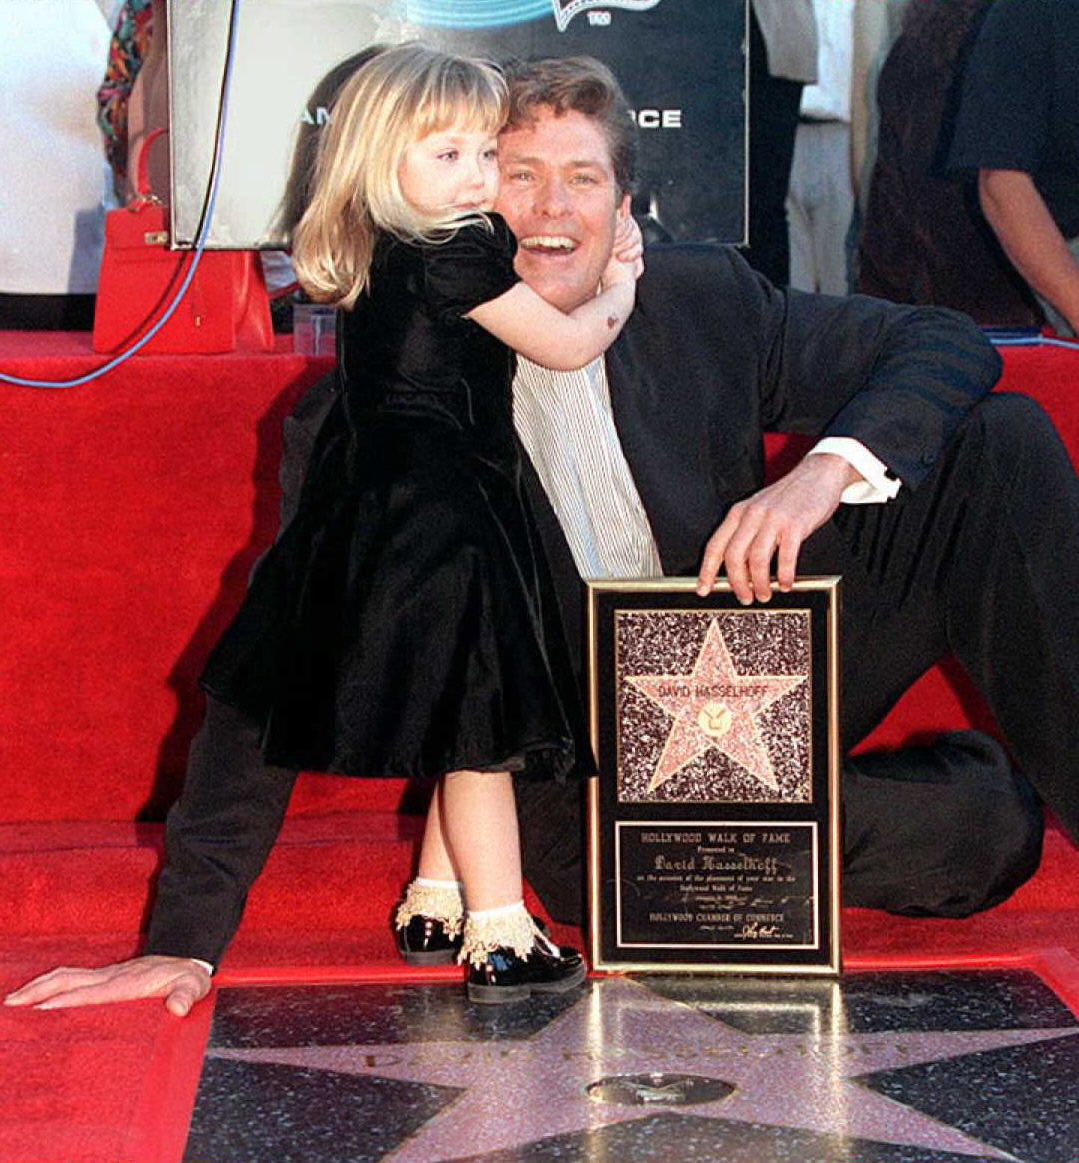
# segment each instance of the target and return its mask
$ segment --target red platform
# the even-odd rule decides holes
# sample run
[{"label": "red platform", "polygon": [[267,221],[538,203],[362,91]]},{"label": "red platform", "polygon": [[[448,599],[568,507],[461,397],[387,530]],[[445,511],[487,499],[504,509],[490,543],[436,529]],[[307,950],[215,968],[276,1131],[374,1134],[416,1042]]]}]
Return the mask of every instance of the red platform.
[{"label": "red platform", "polygon": [[[98,964],[133,954],[162,848],[159,819],[180,785],[187,746],[202,711],[194,680],[211,644],[240,599],[251,563],[276,529],[276,475],[281,423],[295,399],[329,364],[292,355],[283,340],[276,354],[137,358],[92,385],[50,392],[0,386],[0,680],[0,761],[4,788],[0,840],[0,992],[57,963]],[[0,1158],[18,1163],[61,1158],[67,1163],[174,1163],[182,1149],[210,1007],[179,1023],[156,1002],[48,1014],[0,1009],[0,1069],[9,1102],[0,1111]],[[403,789],[394,783],[309,775],[301,779],[284,828],[221,970],[221,983],[398,979],[402,972],[390,939],[388,913],[410,866],[419,820],[392,812]],[[1074,1005],[1079,944],[1079,850],[1055,828],[1049,828],[1041,870],[1002,906],[962,921],[892,917],[870,910],[844,910],[844,952],[849,969],[886,965],[1029,965]],[[1002,387],[1026,391],[1047,406],[1075,457],[1079,457],[1079,349],[1009,349]],[[984,721],[985,710],[969,690],[936,667],[908,693],[868,743],[887,746],[924,732]],[[72,378],[97,365],[86,336],[0,333],[0,370],[25,377]],[[799,453],[799,446],[781,438],[768,441],[773,468]],[[555,928],[558,940],[581,937]]]},{"label": "red platform", "polygon": [[[6,776],[4,820],[157,820],[180,786],[187,746],[202,711],[195,680],[208,650],[238,603],[250,566],[275,529],[281,421],[297,398],[331,363],[294,355],[282,336],[275,354],[138,357],[91,384],[53,392],[0,385],[0,420],[7,438],[0,459],[0,768]],[[983,706],[953,667],[934,668],[909,692],[865,745],[894,746],[913,735],[969,724],[991,726]],[[1041,347],[1006,349],[1003,386],[1036,396],[1053,416],[1074,456],[1079,456],[1079,348]],[[84,334],[0,333],[0,370],[25,377],[72,378],[100,364]],[[400,789],[326,777],[301,780],[292,812],[382,805]],[[799,446],[780,437],[768,441],[773,464],[797,454]]]}]

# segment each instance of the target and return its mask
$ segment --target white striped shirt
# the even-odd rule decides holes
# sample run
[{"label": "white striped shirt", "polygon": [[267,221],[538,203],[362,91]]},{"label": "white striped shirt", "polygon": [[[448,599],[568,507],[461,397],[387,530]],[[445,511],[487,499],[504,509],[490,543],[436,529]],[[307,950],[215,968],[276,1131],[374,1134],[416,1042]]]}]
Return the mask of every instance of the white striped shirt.
[{"label": "white striped shirt", "polygon": [[663,573],[651,528],[615,429],[603,357],[573,372],[554,372],[518,356],[518,369],[514,384],[514,421],[517,432],[534,466],[562,528],[578,570],[583,579],[657,577]]}]

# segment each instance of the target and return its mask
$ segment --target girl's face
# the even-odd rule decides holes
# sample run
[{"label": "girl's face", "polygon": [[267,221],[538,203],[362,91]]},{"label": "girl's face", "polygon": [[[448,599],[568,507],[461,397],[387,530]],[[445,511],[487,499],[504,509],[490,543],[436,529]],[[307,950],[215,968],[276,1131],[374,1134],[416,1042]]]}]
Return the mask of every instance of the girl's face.
[{"label": "girl's face", "polygon": [[436,218],[456,211],[463,212],[491,209],[498,191],[497,139],[486,132],[449,127],[432,133],[407,146],[398,167],[398,178],[402,194],[413,208]]}]

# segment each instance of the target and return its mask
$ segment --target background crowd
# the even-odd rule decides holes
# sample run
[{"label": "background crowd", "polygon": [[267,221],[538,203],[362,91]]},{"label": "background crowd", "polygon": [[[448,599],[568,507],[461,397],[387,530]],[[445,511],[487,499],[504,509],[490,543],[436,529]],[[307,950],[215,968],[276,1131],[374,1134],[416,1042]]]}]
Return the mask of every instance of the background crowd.
[{"label": "background crowd", "polygon": [[[905,303],[934,304],[963,310],[982,326],[1051,329],[1070,337],[1079,326],[1079,29],[1078,0],[751,0],[748,258],[776,284],[840,295],[858,291]],[[0,0],[0,140],[5,158],[0,235],[0,328],[85,330],[91,327],[105,211],[131,197],[127,146],[165,109],[163,39],[152,34],[164,21],[165,0]],[[150,156],[155,186],[167,189],[167,154],[163,148]]]}]

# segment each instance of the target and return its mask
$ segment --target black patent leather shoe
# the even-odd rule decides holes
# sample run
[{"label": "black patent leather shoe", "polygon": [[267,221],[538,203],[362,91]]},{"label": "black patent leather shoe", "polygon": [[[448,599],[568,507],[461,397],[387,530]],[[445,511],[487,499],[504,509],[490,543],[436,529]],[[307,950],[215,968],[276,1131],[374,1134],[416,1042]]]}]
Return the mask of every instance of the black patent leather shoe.
[{"label": "black patent leather shoe", "polygon": [[406,964],[414,966],[433,966],[454,963],[461,948],[462,934],[451,936],[441,920],[421,915],[414,915],[405,927],[395,927],[394,932],[398,952]]},{"label": "black patent leather shoe", "polygon": [[501,947],[489,954],[483,964],[469,966],[467,981],[467,995],[470,1001],[486,1004],[500,1004],[525,998],[534,993],[558,994],[577,988],[586,978],[587,968],[581,953],[571,948],[558,946],[539,933],[528,956],[522,957],[509,948]]}]

